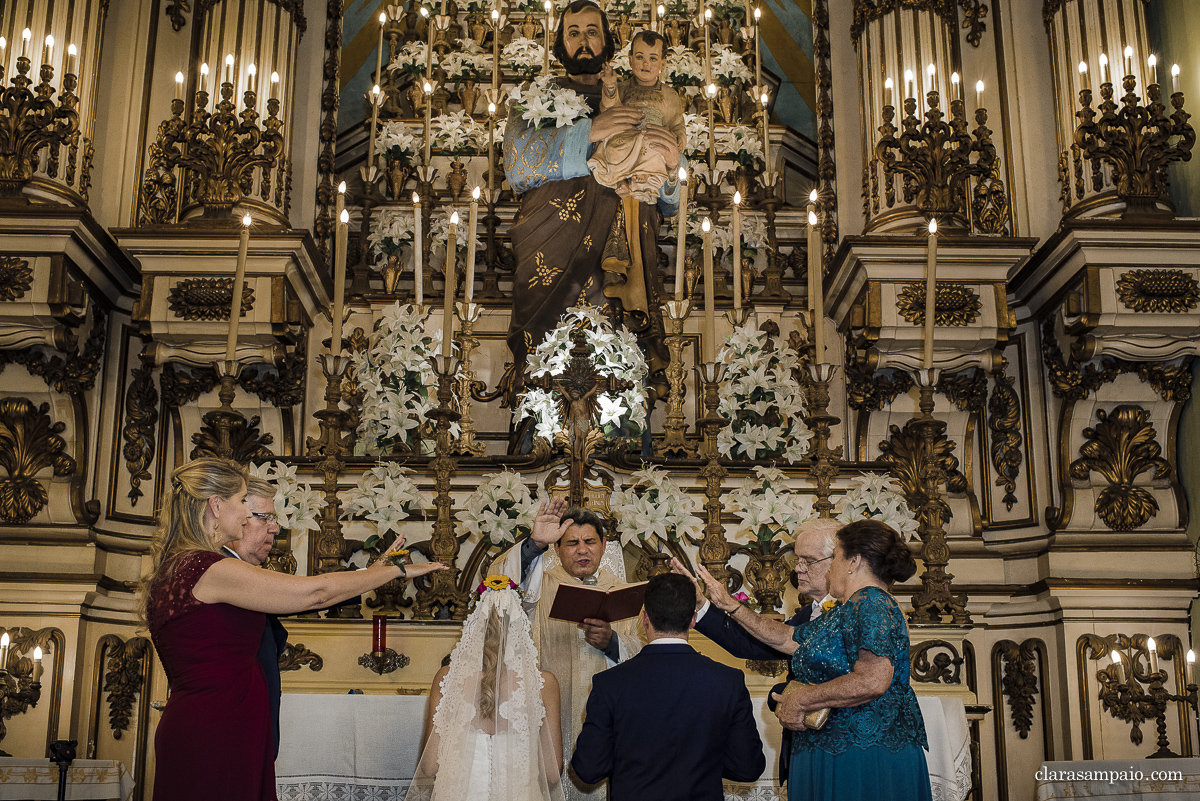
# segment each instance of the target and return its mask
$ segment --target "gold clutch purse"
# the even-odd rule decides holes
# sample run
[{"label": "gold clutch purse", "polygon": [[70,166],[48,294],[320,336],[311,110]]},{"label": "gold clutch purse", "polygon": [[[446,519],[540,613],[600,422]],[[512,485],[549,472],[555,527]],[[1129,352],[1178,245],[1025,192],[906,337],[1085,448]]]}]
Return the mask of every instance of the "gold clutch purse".
[{"label": "gold clutch purse", "polygon": [[[805,715],[804,720],[805,728],[813,730],[819,730],[825,725],[831,712],[831,708],[823,708],[809,712]],[[797,681],[793,679],[792,683],[801,686],[810,686],[806,683]]]}]

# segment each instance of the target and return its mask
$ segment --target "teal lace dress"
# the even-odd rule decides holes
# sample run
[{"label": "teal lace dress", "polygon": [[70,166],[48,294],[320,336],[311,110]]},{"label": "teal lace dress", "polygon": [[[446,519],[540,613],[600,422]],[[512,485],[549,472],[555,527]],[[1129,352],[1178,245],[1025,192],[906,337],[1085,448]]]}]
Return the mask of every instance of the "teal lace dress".
[{"label": "teal lace dress", "polygon": [[905,619],[895,600],[883,590],[868,586],[814,621],[797,627],[794,637],[799,647],[790,660],[796,680],[816,685],[852,672],[861,649],[889,659],[894,667],[892,683],[881,697],[857,707],[833,709],[823,729],[794,732],[788,789],[788,801],[831,799],[838,801],[866,800],[927,801],[932,797],[924,750],[928,747],[925,728],[909,678],[909,640]]}]

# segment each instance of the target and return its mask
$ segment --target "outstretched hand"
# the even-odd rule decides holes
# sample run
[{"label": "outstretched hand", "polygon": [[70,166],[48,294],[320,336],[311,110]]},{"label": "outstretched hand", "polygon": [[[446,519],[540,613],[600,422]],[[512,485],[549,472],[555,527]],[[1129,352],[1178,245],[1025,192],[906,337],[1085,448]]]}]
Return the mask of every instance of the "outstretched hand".
[{"label": "outstretched hand", "polygon": [[531,537],[536,543],[544,548],[556,543],[562,536],[570,525],[572,521],[561,521],[562,516],[567,508],[567,503],[564,497],[543,500],[540,506],[534,521]]},{"label": "outstretched hand", "polygon": [[425,575],[429,573],[448,569],[446,565],[438,562],[427,562],[425,563],[416,563],[406,565],[406,572],[405,577],[410,579]]},{"label": "outstretched hand", "polygon": [[703,582],[712,603],[720,609],[728,613],[733,611],[741,604],[731,596],[724,584],[713,577],[703,565],[698,565],[697,570],[698,576]]},{"label": "outstretched hand", "polygon": [[673,573],[685,576],[692,581],[696,591],[696,609],[699,610],[704,604],[706,600],[702,585],[699,580],[688,571],[677,557],[672,557],[670,563],[670,567]]}]

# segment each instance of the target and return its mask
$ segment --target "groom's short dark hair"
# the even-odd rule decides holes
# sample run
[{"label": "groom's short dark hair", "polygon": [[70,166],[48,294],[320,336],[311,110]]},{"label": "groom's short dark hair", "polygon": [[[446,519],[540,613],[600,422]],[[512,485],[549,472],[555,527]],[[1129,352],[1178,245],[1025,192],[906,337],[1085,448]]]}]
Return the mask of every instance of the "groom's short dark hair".
[{"label": "groom's short dark hair", "polygon": [[611,32],[607,16],[601,7],[592,0],[575,0],[559,13],[556,35],[552,47],[551,54],[562,64],[567,58],[564,41],[564,35],[565,19],[568,13],[573,15],[589,8],[594,9],[600,14],[605,45],[600,55],[605,64],[612,59],[616,51],[615,40]]},{"label": "groom's short dark hair", "polygon": [[644,598],[644,607],[651,624],[659,634],[682,634],[688,630],[695,610],[696,591],[692,581],[686,577],[675,573],[668,573],[655,576],[648,582]]}]

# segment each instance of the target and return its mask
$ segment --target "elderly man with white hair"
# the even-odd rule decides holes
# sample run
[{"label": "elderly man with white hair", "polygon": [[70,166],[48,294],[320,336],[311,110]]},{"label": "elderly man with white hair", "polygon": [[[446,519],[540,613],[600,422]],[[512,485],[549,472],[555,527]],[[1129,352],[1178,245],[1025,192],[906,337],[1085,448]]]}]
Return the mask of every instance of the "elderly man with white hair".
[{"label": "elderly man with white hair", "polygon": [[[697,587],[697,618],[694,628],[737,658],[752,660],[787,660],[789,655],[779,652],[762,642],[759,635],[767,639],[786,627],[786,637],[791,638],[791,630],[820,616],[833,602],[827,591],[827,576],[835,545],[835,534],[844,525],[835,519],[819,518],[801,524],[798,528],[795,544],[797,580],[800,596],[809,602],[785,622],[757,613],[742,604],[727,613],[710,604],[703,594],[699,581],[692,577]],[[791,731],[784,728],[779,773],[780,783],[786,783],[791,752]],[[697,570],[705,583],[717,583],[702,565]],[[672,568],[676,572],[691,576],[677,559],[672,559]],[[781,692],[791,678],[790,669],[787,680],[773,688],[772,692]],[[774,710],[774,700],[768,703]]]}]

